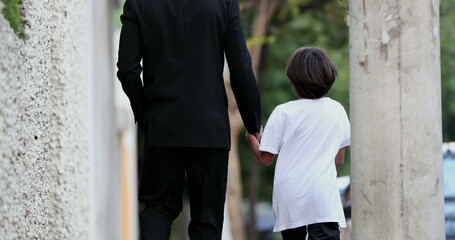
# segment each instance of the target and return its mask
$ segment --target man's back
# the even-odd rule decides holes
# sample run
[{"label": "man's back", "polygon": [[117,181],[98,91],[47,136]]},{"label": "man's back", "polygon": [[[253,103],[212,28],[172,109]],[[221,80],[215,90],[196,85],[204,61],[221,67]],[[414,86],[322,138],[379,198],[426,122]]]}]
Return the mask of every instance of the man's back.
[{"label": "man's back", "polygon": [[[121,42],[125,47],[119,51],[118,75],[125,91],[132,101],[133,108],[138,108],[135,113],[138,122],[143,121],[150,146],[172,146],[229,148],[229,125],[227,111],[227,100],[223,80],[224,52],[230,66],[231,80],[247,130],[254,132],[260,128],[259,97],[251,68],[249,55],[245,46],[238,8],[238,3],[234,0],[129,0],[125,4],[122,20],[123,24]],[[139,62],[142,58],[143,69],[143,87],[141,95],[136,93],[141,90],[136,81],[141,70]]]},{"label": "man's back", "polygon": [[119,48],[118,77],[131,103],[135,119],[146,135],[146,144],[144,148],[144,160],[140,166],[139,200],[146,205],[140,214],[141,239],[169,239],[172,222],[181,211],[184,179],[188,180],[189,194],[191,206],[191,221],[188,227],[188,233],[191,239],[221,239],[226,190],[230,137],[228,113],[228,105],[223,78],[224,54],[229,65],[231,84],[238,106],[247,130],[251,133],[257,133],[260,128],[260,99],[242,29],[237,0],[126,0],[121,18],[123,24]]}]

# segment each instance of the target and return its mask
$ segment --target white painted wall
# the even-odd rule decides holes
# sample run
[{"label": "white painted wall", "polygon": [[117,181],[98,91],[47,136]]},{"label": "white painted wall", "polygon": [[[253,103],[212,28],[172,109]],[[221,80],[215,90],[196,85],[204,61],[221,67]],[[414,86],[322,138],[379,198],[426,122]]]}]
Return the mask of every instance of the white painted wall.
[{"label": "white painted wall", "polygon": [[91,124],[90,129],[90,201],[91,204],[90,219],[91,234],[90,239],[96,240],[101,239],[120,239],[120,168],[119,133],[116,125],[116,121],[114,93],[114,85],[116,82],[113,72],[112,60],[113,56],[112,49],[112,25],[113,25],[111,0],[98,0],[96,1],[90,1],[89,7],[90,17],[90,22],[89,26],[90,70],[91,87],[90,92],[90,120]]}]

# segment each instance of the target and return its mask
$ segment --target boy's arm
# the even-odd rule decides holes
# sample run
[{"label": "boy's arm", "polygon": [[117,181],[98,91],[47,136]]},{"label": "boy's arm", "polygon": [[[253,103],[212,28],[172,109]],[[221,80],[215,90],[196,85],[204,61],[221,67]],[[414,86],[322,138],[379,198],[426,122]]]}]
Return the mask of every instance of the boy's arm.
[{"label": "boy's arm", "polygon": [[345,153],[345,148],[340,148],[335,158],[335,162],[336,168],[338,171],[339,169],[342,165],[344,163]]},{"label": "boy's arm", "polygon": [[249,141],[250,147],[257,160],[261,163],[266,166],[269,166],[273,161],[276,155],[268,152],[264,152],[259,150],[259,143],[258,139],[255,135],[248,133],[247,132],[246,136],[248,143]]}]

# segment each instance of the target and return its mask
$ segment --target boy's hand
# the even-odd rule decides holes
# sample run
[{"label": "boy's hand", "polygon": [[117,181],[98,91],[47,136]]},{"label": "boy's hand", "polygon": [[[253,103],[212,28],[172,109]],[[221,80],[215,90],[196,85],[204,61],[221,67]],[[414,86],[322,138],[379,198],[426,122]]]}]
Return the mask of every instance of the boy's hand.
[{"label": "boy's hand", "polygon": [[261,127],[260,132],[256,133],[255,136],[258,141],[259,142],[260,142],[262,137],[263,131],[263,127],[261,124]]},{"label": "boy's hand", "polygon": [[251,144],[254,143],[255,143],[259,144],[260,134],[261,133],[257,133],[253,134],[247,132],[245,136],[247,141]]},{"label": "boy's hand", "polygon": [[260,140],[262,136],[262,131],[263,133],[262,126],[261,129],[259,133],[252,134],[247,132],[246,134],[246,138],[249,143],[251,149],[257,160],[261,163],[266,166],[270,165],[275,157],[275,154],[274,154],[267,152],[263,152],[259,150],[260,144]]},{"label": "boy's hand", "polygon": [[260,132],[259,132],[252,134],[248,133],[248,132],[246,133],[247,141],[251,143],[252,142],[248,139],[248,135],[251,135],[255,137],[258,142],[260,142],[263,132],[263,126],[261,126]]}]

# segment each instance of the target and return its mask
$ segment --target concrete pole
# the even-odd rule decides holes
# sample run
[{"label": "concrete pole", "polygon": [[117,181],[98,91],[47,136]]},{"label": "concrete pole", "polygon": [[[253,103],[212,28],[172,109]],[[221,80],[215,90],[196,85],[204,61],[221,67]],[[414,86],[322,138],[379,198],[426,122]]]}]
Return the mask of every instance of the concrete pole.
[{"label": "concrete pole", "polygon": [[441,148],[442,144],[441,122],[440,56],[439,33],[439,4],[437,0],[388,0],[378,1],[350,0],[350,69],[351,81],[350,92],[352,135],[352,175],[353,229],[352,236],[354,240],[383,239],[396,240],[429,239],[445,239],[444,228],[443,185]]}]

